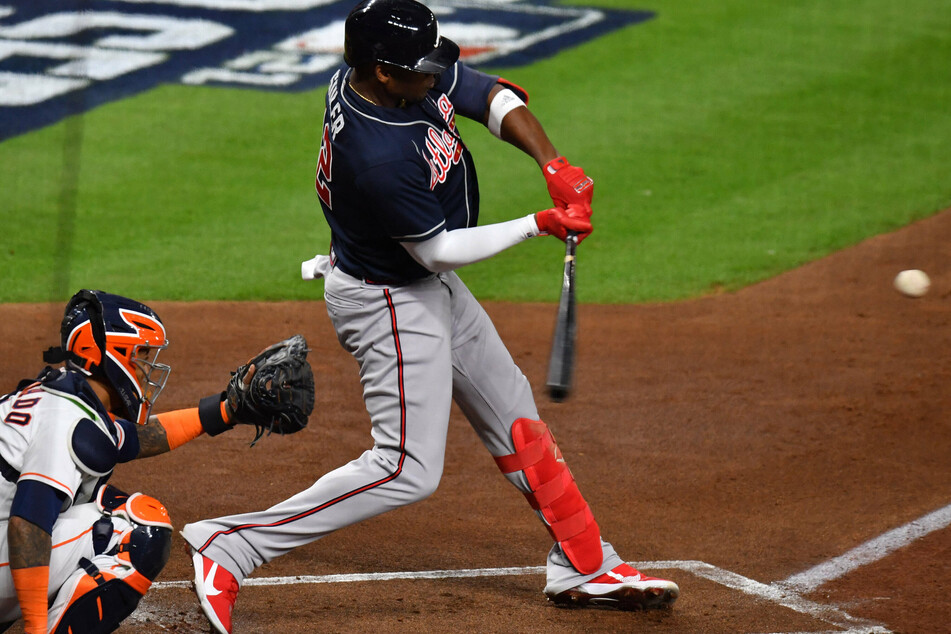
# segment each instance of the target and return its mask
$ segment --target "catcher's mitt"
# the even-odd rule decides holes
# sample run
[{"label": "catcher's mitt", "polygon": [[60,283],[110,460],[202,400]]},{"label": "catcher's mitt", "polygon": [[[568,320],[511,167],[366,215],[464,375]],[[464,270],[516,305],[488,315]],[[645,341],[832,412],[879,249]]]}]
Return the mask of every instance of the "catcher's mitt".
[{"label": "catcher's mitt", "polygon": [[293,434],[305,428],[315,403],[315,392],[313,372],[307,358],[308,348],[304,337],[298,334],[268,347],[246,364],[238,368],[229,381],[226,394],[229,417],[237,423],[254,424],[257,430],[252,446],[266,433]]}]

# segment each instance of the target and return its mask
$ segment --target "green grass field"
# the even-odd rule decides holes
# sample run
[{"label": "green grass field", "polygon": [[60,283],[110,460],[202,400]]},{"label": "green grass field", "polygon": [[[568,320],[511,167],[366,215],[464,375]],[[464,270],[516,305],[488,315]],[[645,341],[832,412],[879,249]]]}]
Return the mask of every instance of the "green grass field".
[{"label": "green grass field", "polygon": [[[579,300],[592,303],[667,301],[748,285],[951,206],[951,3],[928,0],[788,0],[649,1],[593,0],[588,5],[652,10],[657,17],[526,67],[499,71],[532,91],[531,105],[562,152],[596,179],[594,234],[578,249]],[[0,302],[64,300],[80,287],[101,288],[147,300],[272,300],[320,298],[323,284],[299,280],[299,262],[327,249],[329,235],[312,188],[324,90],[293,94],[168,85],[0,144],[0,210],[4,227]],[[483,223],[510,219],[551,205],[535,163],[468,121],[460,125],[480,171]],[[559,290],[562,244],[553,238],[537,238],[460,272],[478,297],[497,301],[556,301]]]}]

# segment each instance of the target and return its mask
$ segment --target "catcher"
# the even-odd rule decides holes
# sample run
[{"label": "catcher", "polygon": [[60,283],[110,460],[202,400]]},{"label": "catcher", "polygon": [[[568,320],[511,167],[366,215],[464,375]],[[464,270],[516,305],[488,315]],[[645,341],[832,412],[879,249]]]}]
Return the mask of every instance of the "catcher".
[{"label": "catcher", "polygon": [[0,632],[21,617],[26,634],[112,632],[133,611],[168,560],[173,527],[164,504],[142,493],[126,494],[106,483],[118,463],[165,453],[206,432],[215,436],[237,423],[255,425],[255,441],[266,432],[293,433],[305,427],[314,404],[313,374],[306,360],[306,341],[298,335],[268,348],[234,373],[224,392],[201,399],[198,407],[151,415],[153,404],[164,388],[171,367],[157,362],[158,354],[168,346],[164,324],[152,309],[134,300],[96,290],[80,290],[67,304],[61,327],[61,346],[48,349],[43,360],[63,367],[45,367],[35,379],[25,379],[0,402],[0,515]]}]

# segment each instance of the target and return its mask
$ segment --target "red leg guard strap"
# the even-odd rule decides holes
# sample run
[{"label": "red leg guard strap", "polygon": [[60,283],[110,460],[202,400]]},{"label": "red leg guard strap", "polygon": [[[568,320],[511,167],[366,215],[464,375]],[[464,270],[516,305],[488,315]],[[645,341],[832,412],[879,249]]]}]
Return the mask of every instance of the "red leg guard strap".
[{"label": "red leg guard strap", "polygon": [[540,485],[538,489],[533,491],[533,495],[529,499],[533,509],[538,510],[551,506],[553,502],[560,498],[574,482],[571,472],[567,468],[562,471],[560,476],[555,478],[544,484]]},{"label": "red leg guard strap", "polygon": [[546,423],[527,419],[519,419],[513,424],[512,434],[516,452],[512,454],[494,458],[503,473],[523,472],[531,490],[525,495],[533,509],[541,513],[553,538],[559,543],[568,558],[577,570],[585,574],[596,572],[600,568],[603,558],[599,528],[587,503],[582,496]]},{"label": "red leg guard strap", "polygon": [[[516,453],[504,456],[493,457],[503,473],[511,473],[524,470],[540,462],[550,450],[551,446],[555,444],[554,438],[546,426],[545,435],[539,436],[520,449],[517,449]],[[518,419],[520,421],[529,419]]]},{"label": "red leg guard strap", "polygon": [[584,509],[569,517],[551,524],[551,531],[559,542],[568,540],[582,533],[587,527],[588,523],[594,519],[593,515],[586,506]]}]

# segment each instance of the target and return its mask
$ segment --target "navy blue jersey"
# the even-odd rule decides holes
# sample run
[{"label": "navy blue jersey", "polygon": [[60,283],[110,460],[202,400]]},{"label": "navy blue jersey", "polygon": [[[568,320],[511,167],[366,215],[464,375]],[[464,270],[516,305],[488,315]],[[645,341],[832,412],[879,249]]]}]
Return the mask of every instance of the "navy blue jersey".
[{"label": "navy blue jersey", "polygon": [[350,68],[340,68],[329,83],[315,184],[323,212],[332,232],[332,247],[337,266],[352,276],[380,281],[410,281],[430,275],[398,242],[426,240],[439,232],[477,225],[479,198],[476,172],[472,159],[455,126],[456,113],[482,122],[486,111],[488,94],[498,79],[458,63],[441,75],[439,81],[422,102],[402,108],[382,108],[363,99],[349,86]]}]

